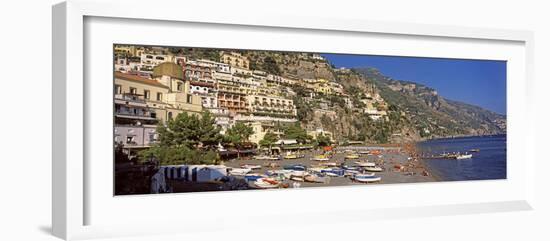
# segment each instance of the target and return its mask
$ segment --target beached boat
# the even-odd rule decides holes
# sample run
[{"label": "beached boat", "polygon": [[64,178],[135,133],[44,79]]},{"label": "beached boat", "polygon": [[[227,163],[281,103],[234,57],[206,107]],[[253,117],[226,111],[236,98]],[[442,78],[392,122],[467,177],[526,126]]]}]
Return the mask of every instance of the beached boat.
[{"label": "beached boat", "polygon": [[304,176],[299,176],[291,175],[290,180],[301,182],[304,182],[305,178],[304,180]]},{"label": "beached boat", "polygon": [[338,163],[334,162],[323,162],[319,164],[325,166],[329,167],[333,167],[338,166]]},{"label": "beached boat", "polygon": [[326,177],[318,176],[320,175],[309,174],[311,175],[306,175],[304,178],[305,181],[310,182],[319,183],[323,183],[327,182],[328,179]]},{"label": "beached boat", "polygon": [[255,181],[261,178],[265,178],[267,176],[257,173],[249,173],[244,176],[245,180],[250,181]]},{"label": "beached boat", "polygon": [[362,182],[366,183],[373,182],[377,182],[381,181],[381,177],[380,176],[376,176],[368,174],[358,174],[353,177],[354,180],[358,182]]},{"label": "beached boat", "polygon": [[280,179],[289,179],[293,171],[291,170],[268,170],[267,172],[266,170],[266,175],[271,176],[275,176],[279,178]]},{"label": "beached boat", "polygon": [[242,167],[240,168],[247,169],[261,169],[262,167],[261,165],[245,164],[244,164],[240,166]]},{"label": "beached boat", "polygon": [[334,168],[332,169],[326,170],[322,170],[321,173],[325,174],[325,175],[333,177],[337,177],[344,176],[346,170],[338,168]]},{"label": "beached boat", "polygon": [[347,156],[346,154],[345,159],[358,159],[359,157],[359,155],[355,154],[350,154],[348,155]]},{"label": "beached boat", "polygon": [[374,167],[367,167],[363,168],[367,171],[372,172],[381,172],[384,170],[380,167],[376,167],[376,166]]},{"label": "beached boat", "polygon": [[471,159],[473,155],[471,154],[466,154],[462,155],[457,155],[455,158],[458,160],[467,159]]},{"label": "beached boat", "polygon": [[375,167],[376,164],[371,162],[356,162],[354,163],[361,167]]},{"label": "beached boat", "polygon": [[357,170],[360,168],[356,166],[354,166],[342,165],[341,168],[345,170]]},{"label": "beached boat", "polygon": [[300,176],[302,177],[306,175],[307,173],[306,171],[294,170],[293,169],[290,173],[291,176]]},{"label": "beached boat", "polygon": [[287,165],[283,166],[283,169],[288,170],[292,170],[305,171],[307,168],[303,165],[299,164],[296,164],[292,165]]},{"label": "beached boat", "polygon": [[314,157],[313,160],[318,161],[329,161],[330,159],[330,158],[324,155],[318,155]]},{"label": "beached boat", "polygon": [[305,157],[303,156],[305,155],[292,154],[288,154],[284,156],[284,159],[297,159]]},{"label": "beached boat", "polygon": [[259,188],[276,188],[279,186],[280,182],[272,178],[258,178],[254,183],[255,186]]},{"label": "beached boat", "polygon": [[252,169],[246,168],[233,168],[228,172],[232,175],[237,176],[243,176],[250,172],[251,170],[252,172]]},{"label": "beached boat", "polygon": [[322,173],[324,171],[329,171],[333,169],[329,167],[317,166],[319,167],[312,167],[308,168],[308,171],[312,173]]},{"label": "beached boat", "polygon": [[360,171],[358,170],[345,170],[344,176],[354,176],[360,174]]}]

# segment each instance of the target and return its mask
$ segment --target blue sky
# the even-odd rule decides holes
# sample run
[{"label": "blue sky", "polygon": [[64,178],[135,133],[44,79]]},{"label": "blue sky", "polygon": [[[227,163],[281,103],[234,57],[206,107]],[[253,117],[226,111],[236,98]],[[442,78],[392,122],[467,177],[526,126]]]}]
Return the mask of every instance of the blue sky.
[{"label": "blue sky", "polygon": [[440,95],[446,98],[463,102],[479,106],[501,114],[506,114],[506,61],[479,60],[445,59],[437,58],[400,57],[388,56],[360,55],[338,54],[323,54],[331,63],[337,67],[345,67],[349,68],[358,67],[373,67],[378,69],[385,75],[397,80],[405,80],[420,83],[436,89]]}]

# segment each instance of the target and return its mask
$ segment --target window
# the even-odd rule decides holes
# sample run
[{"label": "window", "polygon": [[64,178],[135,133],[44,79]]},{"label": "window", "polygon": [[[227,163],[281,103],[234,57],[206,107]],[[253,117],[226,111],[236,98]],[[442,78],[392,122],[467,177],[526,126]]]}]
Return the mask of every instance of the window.
[{"label": "window", "polygon": [[137,94],[137,89],[132,87],[130,87],[130,93],[134,95]]},{"label": "window", "polygon": [[171,120],[172,120],[172,114],[173,116],[172,112],[168,112],[168,119]]},{"label": "window", "polygon": [[144,98],[146,99],[150,99],[150,91],[148,90],[144,90]]},{"label": "window", "polygon": [[177,85],[177,89],[178,91],[182,91],[183,89],[183,84],[180,82],[178,82]]},{"label": "window", "polygon": [[127,144],[134,144],[134,137],[132,136],[127,136],[126,141]]},{"label": "window", "polygon": [[157,91],[157,96],[156,100],[158,101],[162,101],[162,93],[158,92]]},{"label": "window", "polygon": [[114,94],[121,94],[122,87],[119,85],[115,85],[114,92]]},{"label": "window", "polygon": [[192,103],[192,95],[187,95],[187,103]]}]

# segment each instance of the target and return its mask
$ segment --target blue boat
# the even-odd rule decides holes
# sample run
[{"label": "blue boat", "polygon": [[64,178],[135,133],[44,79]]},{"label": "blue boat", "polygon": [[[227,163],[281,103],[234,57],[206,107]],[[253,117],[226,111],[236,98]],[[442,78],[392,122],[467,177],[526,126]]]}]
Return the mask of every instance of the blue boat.
[{"label": "blue boat", "polygon": [[345,170],[344,169],[336,168],[332,168],[334,169],[326,170],[321,170],[321,173],[325,174],[329,176],[344,176],[345,172]]},{"label": "blue boat", "polygon": [[302,171],[306,171],[307,168],[303,165],[299,164],[294,164],[296,165],[285,165],[283,168],[283,169],[288,170]]}]

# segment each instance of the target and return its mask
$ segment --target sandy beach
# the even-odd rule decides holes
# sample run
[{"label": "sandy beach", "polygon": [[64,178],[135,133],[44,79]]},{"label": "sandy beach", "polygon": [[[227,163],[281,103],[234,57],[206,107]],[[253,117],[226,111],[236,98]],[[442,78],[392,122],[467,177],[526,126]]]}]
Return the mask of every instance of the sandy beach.
[{"label": "sandy beach", "polygon": [[[356,161],[364,161],[375,162],[379,166],[383,168],[383,172],[375,172],[376,176],[380,176],[382,178],[380,182],[366,184],[355,182],[349,177],[331,177],[327,183],[320,183],[300,182],[301,187],[343,186],[346,185],[372,185],[381,184],[404,183],[426,182],[437,181],[432,175],[423,175],[429,172],[421,161],[409,157],[412,156],[405,151],[397,148],[381,147],[380,155],[359,155],[359,159],[345,159],[346,154],[342,148],[338,149],[328,162],[342,163],[353,166]],[[269,170],[277,170],[286,165],[299,164],[309,167],[319,166],[323,163],[312,159],[314,156],[322,154],[322,151],[302,151],[297,154],[305,156],[297,159],[284,159],[275,161],[263,160],[257,160],[252,157],[230,160],[232,161],[225,162],[225,166],[237,168],[244,164],[255,165],[261,165],[263,168],[253,170],[252,173],[264,174]],[[278,165],[280,167],[266,167],[271,163]],[[295,181],[284,181],[290,184]],[[250,181],[251,188],[254,188]],[[403,168],[396,168],[398,166]]]}]

